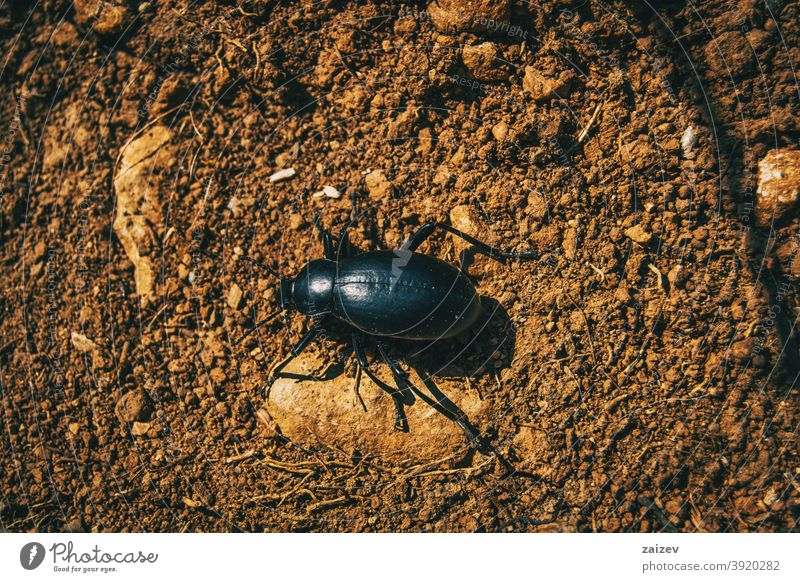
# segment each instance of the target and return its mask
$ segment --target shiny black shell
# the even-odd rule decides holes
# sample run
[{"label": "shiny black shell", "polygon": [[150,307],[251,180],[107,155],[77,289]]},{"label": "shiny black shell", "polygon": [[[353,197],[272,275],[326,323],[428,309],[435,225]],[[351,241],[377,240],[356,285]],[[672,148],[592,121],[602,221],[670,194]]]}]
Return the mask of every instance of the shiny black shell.
[{"label": "shiny black shell", "polygon": [[365,253],[339,260],[334,279],[332,314],[339,319],[371,335],[420,340],[433,340],[455,336],[464,331],[477,320],[481,311],[479,296],[469,279],[462,271],[441,260],[431,256],[403,250],[386,250]]}]

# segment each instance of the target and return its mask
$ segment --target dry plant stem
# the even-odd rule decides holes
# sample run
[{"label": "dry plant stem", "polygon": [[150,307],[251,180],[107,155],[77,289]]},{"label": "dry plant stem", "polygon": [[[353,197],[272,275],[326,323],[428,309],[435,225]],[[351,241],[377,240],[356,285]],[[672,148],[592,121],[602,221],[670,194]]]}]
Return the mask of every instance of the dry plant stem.
[{"label": "dry plant stem", "polygon": [[593,114],[585,127],[581,133],[578,138],[578,143],[582,143],[587,136],[599,113],[601,109],[605,102],[602,102],[597,105]]}]

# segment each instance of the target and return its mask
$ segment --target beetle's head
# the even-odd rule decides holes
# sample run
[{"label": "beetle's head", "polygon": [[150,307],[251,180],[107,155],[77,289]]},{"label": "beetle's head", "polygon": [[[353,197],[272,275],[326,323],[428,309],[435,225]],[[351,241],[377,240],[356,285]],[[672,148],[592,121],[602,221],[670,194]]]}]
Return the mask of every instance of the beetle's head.
[{"label": "beetle's head", "polygon": [[278,293],[279,311],[288,311],[292,310],[294,306],[292,298],[292,294],[294,283],[293,279],[281,277],[278,287]]},{"label": "beetle's head", "polygon": [[282,279],[280,286],[280,299],[281,309],[295,309],[304,315],[317,315],[329,311],[333,298],[333,291],[336,269],[335,262],[325,259],[317,259],[309,262],[302,268],[294,280]]},{"label": "beetle's head", "polygon": [[250,257],[245,258],[279,279],[278,292],[278,313],[295,309],[299,312],[306,315],[317,315],[329,312],[333,299],[333,290],[336,272],[336,262],[325,259],[312,260],[303,267],[294,279],[282,277],[279,273],[270,267]]}]

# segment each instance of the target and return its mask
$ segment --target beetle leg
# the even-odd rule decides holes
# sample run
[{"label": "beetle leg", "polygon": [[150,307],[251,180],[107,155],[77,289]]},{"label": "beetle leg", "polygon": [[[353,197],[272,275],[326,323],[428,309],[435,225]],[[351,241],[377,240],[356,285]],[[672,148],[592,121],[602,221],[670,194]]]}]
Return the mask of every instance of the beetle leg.
[{"label": "beetle leg", "polygon": [[521,259],[526,260],[538,258],[538,253],[534,252],[526,252],[522,253],[503,251],[490,246],[473,237],[446,224],[437,222],[429,222],[420,227],[402,247],[404,250],[415,251],[426,239],[430,237],[437,228],[442,229],[470,243],[479,252],[499,261],[506,259]]},{"label": "beetle leg", "polygon": [[342,231],[340,234],[338,244],[338,257],[345,258],[352,256],[352,246],[349,237],[349,235],[346,229],[342,229]]},{"label": "beetle leg", "polygon": [[361,404],[361,406],[366,413],[367,408],[360,394],[360,387],[362,371],[360,364],[357,361],[355,367],[355,372],[354,397],[354,405],[356,401]]},{"label": "beetle leg", "polygon": [[314,225],[319,232],[320,238],[323,244],[325,258],[331,260],[336,260],[337,251],[334,237],[330,232],[324,229],[320,222],[318,214],[313,220]]},{"label": "beetle leg", "polygon": [[439,413],[457,424],[464,432],[471,445],[477,450],[483,453],[489,452],[492,448],[486,444],[475,427],[470,423],[466,414],[462,411],[440,391],[430,379],[422,380],[433,396],[433,398],[424,393],[409,380],[409,376],[387,352],[379,341],[378,348],[385,362],[389,366],[398,385],[403,386]]},{"label": "beetle leg", "polygon": [[346,221],[339,232],[338,239],[335,239],[338,247],[335,259],[352,257],[352,247],[348,233],[349,228],[358,224],[359,215],[358,212],[358,201],[357,190],[353,188],[351,195],[351,201],[352,207],[349,221]]},{"label": "beetle leg", "polygon": [[[389,366],[395,380],[398,384],[398,388],[406,398],[410,398],[409,387],[411,384],[408,379],[409,377],[408,373],[400,367],[394,359],[390,357],[382,341],[377,341],[376,343],[380,354],[385,363]],[[398,382],[398,378],[402,379],[402,382]]]},{"label": "beetle leg", "polygon": [[304,351],[320,331],[320,327],[317,325],[313,325],[301,338],[293,348],[289,356],[288,356],[273,367],[270,373],[266,386],[268,389],[272,385],[277,378],[279,373],[292,361]]},{"label": "beetle leg", "polygon": [[359,366],[374,383],[392,397],[395,407],[395,430],[406,432],[408,431],[408,424],[403,407],[404,401],[401,391],[386,384],[376,377],[370,368],[370,365],[366,357],[362,340],[360,334],[354,332],[352,340],[355,355]]},{"label": "beetle leg", "polygon": [[324,248],[324,254],[325,258],[335,261],[337,252],[335,243],[331,234],[327,231],[323,231],[322,235],[322,239]]}]

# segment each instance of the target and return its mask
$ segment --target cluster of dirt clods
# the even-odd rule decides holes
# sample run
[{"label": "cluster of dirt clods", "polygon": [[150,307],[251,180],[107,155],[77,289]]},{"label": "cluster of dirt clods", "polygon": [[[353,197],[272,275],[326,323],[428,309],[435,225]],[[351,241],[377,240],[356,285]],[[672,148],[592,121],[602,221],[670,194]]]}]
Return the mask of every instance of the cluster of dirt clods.
[{"label": "cluster of dirt clods", "polygon": [[[791,531],[800,511],[796,325],[800,281],[797,52],[799,5],[779,0],[711,3],[469,0],[274,2],[49,0],[32,6],[19,2],[0,8],[4,98],[0,103],[0,265],[0,384],[2,388],[0,525],[8,531]],[[316,224],[337,233],[355,215],[348,234],[359,251],[397,247],[426,221],[444,221],[506,250],[537,252],[539,260],[499,263],[480,256],[449,235],[435,234],[421,250],[464,266],[485,303],[481,329],[443,346],[390,345],[419,387],[438,390],[481,432],[493,454],[473,451],[460,428],[419,401],[406,408],[410,432],[394,432],[392,399],[363,376],[358,392],[348,330],[331,328],[267,391],[270,367],[285,357],[310,323],[297,315],[269,318],[279,302],[276,278],[246,260],[250,256],[290,276],[323,251]],[[369,343],[376,375],[393,380]]]}]

